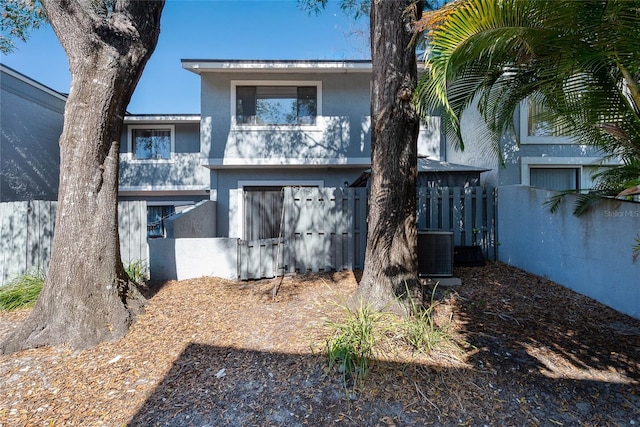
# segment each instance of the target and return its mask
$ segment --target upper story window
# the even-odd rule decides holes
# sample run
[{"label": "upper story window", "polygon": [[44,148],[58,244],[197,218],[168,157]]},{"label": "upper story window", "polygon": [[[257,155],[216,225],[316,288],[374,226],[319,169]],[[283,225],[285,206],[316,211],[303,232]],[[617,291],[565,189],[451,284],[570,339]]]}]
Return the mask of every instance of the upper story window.
[{"label": "upper story window", "polygon": [[132,154],[132,159],[144,161],[167,161],[171,160],[174,149],[174,136],[175,130],[173,125],[131,125],[128,127],[129,133],[129,147]]},{"label": "upper story window", "polygon": [[566,144],[574,142],[565,129],[559,124],[545,119],[543,107],[529,98],[521,103],[520,116],[520,134],[522,143],[537,144]]},{"label": "upper story window", "polygon": [[236,82],[232,85],[233,109],[232,114],[235,118],[235,125],[268,126],[278,125],[283,126],[314,126],[320,109],[320,82],[290,82],[269,81],[265,82]]}]

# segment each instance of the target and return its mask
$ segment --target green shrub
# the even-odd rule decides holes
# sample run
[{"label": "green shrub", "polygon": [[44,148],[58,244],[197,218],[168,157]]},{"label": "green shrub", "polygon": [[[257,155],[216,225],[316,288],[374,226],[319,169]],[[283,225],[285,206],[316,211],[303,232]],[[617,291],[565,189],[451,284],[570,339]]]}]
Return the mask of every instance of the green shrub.
[{"label": "green shrub", "polygon": [[10,281],[6,286],[0,287],[0,310],[9,311],[24,307],[29,307],[34,305],[42,289],[45,277],[44,273],[40,272],[34,273],[27,273],[19,276]]},{"label": "green shrub", "polygon": [[337,322],[328,322],[333,331],[326,341],[326,345],[329,368],[336,367],[342,375],[345,387],[360,385],[368,373],[374,356],[402,355],[408,350],[426,353],[441,347],[456,347],[454,340],[445,328],[438,326],[433,319],[434,310],[437,306],[434,287],[431,297],[431,304],[426,308],[411,297],[408,288],[410,316],[402,319],[388,312],[376,312],[369,306],[362,306],[355,311],[344,306],[345,315],[344,320]]}]

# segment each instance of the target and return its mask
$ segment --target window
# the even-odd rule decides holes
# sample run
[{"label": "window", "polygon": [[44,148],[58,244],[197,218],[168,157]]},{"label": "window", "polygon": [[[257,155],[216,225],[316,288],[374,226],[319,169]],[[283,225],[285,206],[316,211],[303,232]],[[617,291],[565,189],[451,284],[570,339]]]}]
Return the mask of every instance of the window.
[{"label": "window", "polygon": [[593,188],[597,185],[597,181],[595,181],[594,174],[601,171],[605,168],[618,165],[619,163],[611,159],[603,159],[599,157],[587,157],[583,156],[575,157],[546,157],[521,157],[521,184],[558,191],[567,190],[588,190]]},{"label": "window", "polygon": [[171,160],[172,154],[174,150],[174,127],[169,125],[159,126],[153,126],[133,125],[129,127],[129,137],[130,149],[133,159],[138,160],[166,161]]},{"label": "window", "polygon": [[573,142],[567,132],[559,124],[549,120],[549,118],[545,116],[543,107],[532,99],[528,99],[521,104],[520,117],[520,134],[522,143],[530,143],[539,144],[552,143],[556,144],[561,143],[571,143]]},{"label": "window", "polygon": [[558,191],[571,190],[578,190],[580,187],[580,168],[530,168],[530,186]]},{"label": "window", "polygon": [[316,118],[319,113],[319,82],[306,82],[302,83],[292,82],[280,82],[274,81],[254,84],[256,82],[240,82],[233,84],[232,89],[235,121],[236,125],[268,126],[279,125],[289,126],[296,125],[316,125]]}]

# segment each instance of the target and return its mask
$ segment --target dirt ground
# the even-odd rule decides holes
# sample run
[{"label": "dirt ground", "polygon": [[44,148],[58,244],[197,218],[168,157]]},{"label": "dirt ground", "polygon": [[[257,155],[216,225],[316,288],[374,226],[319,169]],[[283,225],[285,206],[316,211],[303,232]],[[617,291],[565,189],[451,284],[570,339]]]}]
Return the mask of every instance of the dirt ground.
[{"label": "dirt ground", "polygon": [[[399,349],[379,354],[362,386],[345,390],[340,374],[327,368],[325,349],[327,321],[339,319],[344,312],[339,305],[358,285],[350,272],[284,278],[275,301],[272,297],[273,281],[231,282],[208,278],[162,284],[125,339],[78,352],[61,347],[29,350],[0,357],[0,426],[333,426],[621,426],[640,425],[640,322],[541,278],[495,262],[484,267],[458,268],[454,273],[463,280],[461,287],[437,290],[437,322],[447,329],[457,344],[425,355]],[[28,314],[27,309],[11,313],[0,313],[0,338],[10,331]]]}]

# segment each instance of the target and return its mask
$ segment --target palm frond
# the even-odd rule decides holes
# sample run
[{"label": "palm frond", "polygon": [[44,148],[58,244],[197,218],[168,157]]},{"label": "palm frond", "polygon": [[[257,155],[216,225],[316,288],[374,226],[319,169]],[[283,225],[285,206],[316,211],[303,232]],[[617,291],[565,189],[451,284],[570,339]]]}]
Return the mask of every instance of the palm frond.
[{"label": "palm frond", "polygon": [[530,97],[542,106],[538,120],[553,123],[565,134],[570,134],[580,143],[596,146],[627,161],[640,158],[640,98],[637,81],[640,74],[640,0],[585,0],[578,2],[571,0],[458,0],[437,11],[425,14],[418,26],[427,33],[428,55],[425,62],[426,72],[418,87],[414,100],[420,114],[437,109],[442,112],[447,134],[456,147],[464,148],[460,127],[462,111],[476,104],[488,126],[488,139],[499,154],[499,140],[504,133],[513,130],[515,112],[522,101]]}]

